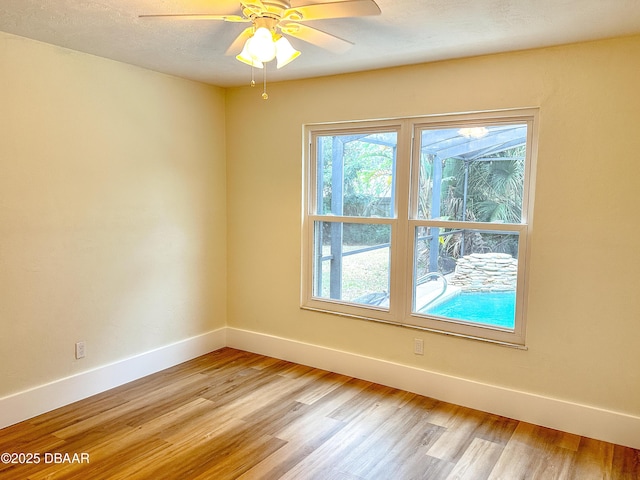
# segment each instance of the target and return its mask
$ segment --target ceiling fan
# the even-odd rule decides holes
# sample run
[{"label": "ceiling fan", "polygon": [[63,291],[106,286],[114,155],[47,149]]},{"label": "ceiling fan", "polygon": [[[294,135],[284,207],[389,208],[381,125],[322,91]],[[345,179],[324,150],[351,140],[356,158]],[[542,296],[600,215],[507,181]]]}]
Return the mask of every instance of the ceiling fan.
[{"label": "ceiling fan", "polygon": [[[354,44],[346,40],[304,24],[305,21],[339,18],[378,15],[382,12],[374,0],[355,0],[333,1],[322,3],[301,4],[295,0],[248,0],[240,2],[241,11],[239,15],[210,13],[204,14],[154,14],[140,15],[141,18],[167,18],[187,20],[220,20],[228,22],[251,23],[232,43],[226,51],[226,55],[236,54],[237,60],[257,68],[264,68],[264,64],[276,59],[278,68],[285,66],[299,56],[300,52],[294,49],[285,36],[290,36],[304,41],[336,53],[343,53]],[[268,98],[265,90],[263,98]]]}]

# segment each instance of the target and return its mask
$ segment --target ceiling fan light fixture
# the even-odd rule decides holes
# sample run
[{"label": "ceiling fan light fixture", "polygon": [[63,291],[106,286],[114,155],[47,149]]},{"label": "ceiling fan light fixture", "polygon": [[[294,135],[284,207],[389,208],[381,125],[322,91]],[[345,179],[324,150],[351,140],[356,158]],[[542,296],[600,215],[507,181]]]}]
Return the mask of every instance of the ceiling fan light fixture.
[{"label": "ceiling fan light fixture", "polygon": [[271,30],[265,27],[257,28],[253,36],[246,41],[245,48],[250,57],[260,62],[265,63],[273,60],[276,56],[276,47]]},{"label": "ceiling fan light fixture", "polygon": [[253,68],[263,69],[263,79],[264,87],[263,98],[268,98],[266,91],[266,77],[267,63],[276,60],[278,70],[287,65],[302,53],[297,51],[282,34],[304,41],[338,54],[345,53],[354,43],[304,24],[308,21],[377,15],[382,13],[375,0],[295,0],[240,0],[241,14],[230,14],[226,11],[198,14],[162,14],[140,15],[139,17],[165,18],[170,17],[186,20],[214,20],[252,24],[237,36],[225,54],[229,55],[238,51],[242,44],[242,51],[236,56],[237,60],[252,67],[251,86],[255,85]]},{"label": "ceiling fan light fixture", "polygon": [[291,62],[299,56],[301,52],[296,50],[285,37],[280,36],[280,37],[275,43],[276,50],[277,68],[279,69],[285,66]]}]

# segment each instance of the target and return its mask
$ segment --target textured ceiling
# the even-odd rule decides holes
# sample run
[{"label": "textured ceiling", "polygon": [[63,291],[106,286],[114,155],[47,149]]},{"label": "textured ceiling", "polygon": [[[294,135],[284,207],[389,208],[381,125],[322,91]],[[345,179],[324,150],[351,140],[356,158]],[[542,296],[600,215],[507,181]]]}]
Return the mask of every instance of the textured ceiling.
[{"label": "textured ceiling", "polygon": [[[313,21],[309,25],[353,42],[354,46],[344,54],[335,54],[296,39],[290,41],[303,55],[280,71],[269,65],[269,81],[305,78],[469,56],[554,45],[640,33],[640,0],[376,0],[382,12],[381,16]],[[166,73],[221,86],[233,86],[247,84],[251,68],[224,53],[246,24],[211,21],[139,19],[140,14],[225,12],[236,14],[240,12],[240,2],[225,0],[0,0],[0,31],[18,35]],[[293,0],[292,5],[323,3],[317,0]]]}]

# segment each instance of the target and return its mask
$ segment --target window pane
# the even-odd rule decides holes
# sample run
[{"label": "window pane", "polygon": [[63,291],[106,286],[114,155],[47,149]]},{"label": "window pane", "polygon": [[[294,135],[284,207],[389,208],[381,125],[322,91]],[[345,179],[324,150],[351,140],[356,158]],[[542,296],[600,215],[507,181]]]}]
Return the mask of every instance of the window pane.
[{"label": "window pane", "polygon": [[518,266],[517,254],[519,237],[517,232],[502,232],[498,233],[476,230],[459,230],[428,227],[417,227],[414,257],[413,312],[444,317],[448,319],[512,329],[515,324],[515,306]]},{"label": "window pane", "polygon": [[527,128],[526,124],[423,130],[421,136],[418,202],[418,218],[484,222],[518,223],[522,222],[522,214]]},{"label": "window pane", "polygon": [[314,253],[314,297],[339,300],[358,304],[388,307],[389,302],[390,246],[391,226],[379,224],[363,224],[332,222],[315,222]]},{"label": "window pane", "polygon": [[317,213],[361,217],[392,217],[394,213],[395,173],[397,138],[397,132],[321,136],[317,138],[317,170],[316,175]]}]

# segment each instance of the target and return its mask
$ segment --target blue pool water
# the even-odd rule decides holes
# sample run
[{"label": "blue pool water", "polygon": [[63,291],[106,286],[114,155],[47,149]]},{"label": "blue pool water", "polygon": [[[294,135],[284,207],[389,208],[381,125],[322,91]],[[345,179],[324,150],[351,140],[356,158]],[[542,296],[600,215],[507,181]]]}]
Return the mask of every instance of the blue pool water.
[{"label": "blue pool water", "polygon": [[515,292],[499,292],[491,293],[476,292],[472,293],[463,293],[432,307],[428,307],[421,312],[425,313],[455,319],[495,326],[509,328],[514,328],[515,322],[515,301],[516,297]]}]

